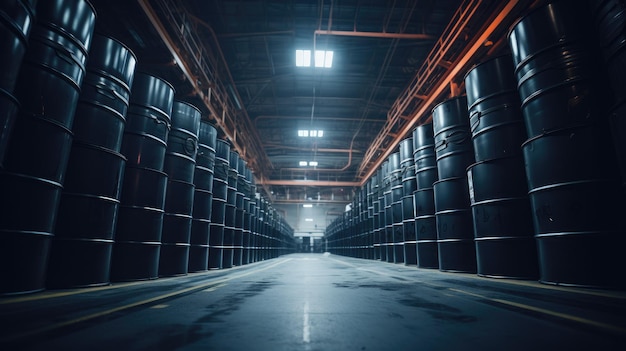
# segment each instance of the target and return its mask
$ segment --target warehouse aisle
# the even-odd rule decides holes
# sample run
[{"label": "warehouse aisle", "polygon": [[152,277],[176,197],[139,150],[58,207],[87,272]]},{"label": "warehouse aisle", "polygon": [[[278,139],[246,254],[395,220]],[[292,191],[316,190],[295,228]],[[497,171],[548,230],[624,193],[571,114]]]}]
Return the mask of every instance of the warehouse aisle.
[{"label": "warehouse aisle", "polygon": [[626,293],[622,292],[548,286],[533,282],[485,279],[469,274],[456,274],[380,262],[320,254],[294,254],[228,270],[221,270],[138,283],[118,284],[102,288],[50,291],[34,295],[19,296],[0,300],[0,313],[4,326],[0,337],[5,349],[100,350],[451,350],[467,349],[500,350],[588,349],[615,350],[626,341]]}]

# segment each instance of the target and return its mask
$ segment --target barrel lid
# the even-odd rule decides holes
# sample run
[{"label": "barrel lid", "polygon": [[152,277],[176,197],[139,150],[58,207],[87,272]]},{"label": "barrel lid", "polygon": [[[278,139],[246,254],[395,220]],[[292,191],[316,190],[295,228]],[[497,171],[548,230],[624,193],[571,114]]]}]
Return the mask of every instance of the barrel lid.
[{"label": "barrel lid", "polygon": [[434,111],[446,104],[448,104],[454,101],[463,99],[465,100],[468,98],[464,95],[459,96],[453,97],[452,97],[445,100],[433,107],[432,112],[434,115]]},{"label": "barrel lid", "polygon": [[94,57],[104,56],[104,53],[97,52],[100,48],[99,44],[106,43],[107,47],[112,44],[118,45],[118,49],[122,49],[120,53],[126,52],[129,56],[125,58],[125,62],[123,63],[116,59],[118,66],[116,70],[107,69],[107,74],[111,75],[118,80],[130,91],[135,72],[136,65],[138,61],[136,55],[129,47],[119,40],[107,34],[96,32],[93,38],[90,50],[90,59],[87,63],[87,71],[94,71],[94,64],[96,70],[105,68],[97,65],[98,61]]},{"label": "barrel lid", "polygon": [[510,60],[512,66],[513,62],[512,55],[511,53],[507,51],[508,52],[504,53],[490,57],[475,64],[471,66],[465,74],[463,80],[465,81],[467,77],[471,72],[480,67],[488,64],[494,61],[499,60],[507,59]]},{"label": "barrel lid", "polygon": [[79,45],[86,54],[89,50],[93,36],[97,14],[95,7],[88,0],[82,0],[74,1],[70,4],[66,1],[40,0],[36,4],[37,23],[52,28],[69,36]]}]

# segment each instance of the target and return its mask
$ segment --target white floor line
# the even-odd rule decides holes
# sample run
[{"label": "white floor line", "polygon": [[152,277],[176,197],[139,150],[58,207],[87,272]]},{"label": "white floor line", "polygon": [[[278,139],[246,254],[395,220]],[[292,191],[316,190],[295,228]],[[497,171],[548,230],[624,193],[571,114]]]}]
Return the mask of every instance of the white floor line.
[{"label": "white floor line", "polygon": [[303,342],[306,343],[310,343],[310,333],[309,312],[309,303],[307,300],[304,305],[303,312]]}]

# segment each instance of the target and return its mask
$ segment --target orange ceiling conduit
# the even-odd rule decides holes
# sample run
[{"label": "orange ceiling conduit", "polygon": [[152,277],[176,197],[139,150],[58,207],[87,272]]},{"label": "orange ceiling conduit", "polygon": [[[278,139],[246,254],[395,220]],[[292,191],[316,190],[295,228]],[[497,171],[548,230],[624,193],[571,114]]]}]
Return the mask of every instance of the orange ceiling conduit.
[{"label": "orange ceiling conduit", "polygon": [[[269,185],[297,186],[305,186],[342,187],[355,187],[360,186],[360,182],[340,181],[332,181],[310,180],[261,180],[262,184]],[[259,184],[259,182],[256,183]]]},{"label": "orange ceiling conduit", "polygon": [[[255,126],[258,126],[260,121],[265,120],[310,120],[310,116],[292,116],[284,115],[286,116],[268,115],[263,115],[255,117],[254,122]],[[315,120],[326,121],[335,121],[339,122],[348,121],[362,121],[362,118],[352,117],[323,117],[315,116]],[[382,124],[386,121],[382,119],[365,119],[364,121],[367,123],[378,123]]]},{"label": "orange ceiling conduit", "polygon": [[[264,178],[272,164],[261,146],[260,139],[245,110],[238,111],[233,104],[215,66],[221,67],[227,74],[226,80],[230,82],[236,94],[233,81],[215,35],[211,29],[192,15],[188,14],[184,8],[166,0],[137,0],[140,6],[198,96],[203,102],[219,126],[238,152],[247,162],[257,177]],[[212,56],[192,26],[198,23],[202,24],[209,32],[219,56]],[[161,17],[150,3],[155,3],[164,14]],[[170,21],[168,28],[162,20]],[[236,98],[241,99],[237,94]]]},{"label": "orange ceiling conduit", "polygon": [[[443,92],[448,90],[452,81],[468,64],[477,52],[495,31],[510,23],[509,21],[522,4],[529,5],[530,1],[518,0],[510,0],[502,4],[496,12],[486,22],[486,27],[471,40],[462,54],[452,65],[444,65],[448,68],[445,75],[432,87],[424,93],[420,94],[431,77],[429,76],[444,58],[446,53],[463,31],[466,24],[476,13],[481,1],[475,0],[467,0],[461,6],[424,64],[418,71],[414,79],[397,100],[388,115],[388,120],[382,130],[367,151],[358,172],[362,187],[399,143],[419,122],[427,122],[430,115],[430,111],[438,101]],[[419,107],[409,116],[404,115],[410,105],[416,101]]]},{"label": "orange ceiling conduit", "polygon": [[316,148],[310,147],[312,148],[301,147],[287,146],[280,144],[270,143],[266,143],[263,145],[267,148],[284,149],[302,151],[315,151],[323,153],[348,153],[350,152],[359,153],[362,151],[346,149],[328,148]]},{"label": "orange ceiling conduit", "polygon": [[348,31],[328,30],[321,30],[317,29],[314,33],[316,35],[346,36],[359,37],[382,38],[407,39],[413,39],[432,40],[437,39],[431,35],[423,34],[399,33],[373,32]]}]

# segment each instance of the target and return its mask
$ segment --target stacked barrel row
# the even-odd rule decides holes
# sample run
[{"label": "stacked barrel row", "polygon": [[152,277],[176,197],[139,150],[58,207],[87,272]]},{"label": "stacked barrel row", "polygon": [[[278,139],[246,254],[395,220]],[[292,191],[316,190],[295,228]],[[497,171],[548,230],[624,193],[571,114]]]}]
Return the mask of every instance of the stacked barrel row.
[{"label": "stacked barrel row", "polygon": [[[233,150],[228,142],[220,139],[216,143],[212,189],[212,201],[208,226],[208,262],[207,269],[229,268],[276,257],[294,250],[295,246],[292,229],[263,196],[257,193],[252,172],[247,166],[245,161]],[[207,221],[194,215],[195,224],[192,234],[203,233],[200,237],[204,243]],[[204,267],[198,266],[197,271],[203,270]],[[200,244],[199,249],[204,246]]]},{"label": "stacked barrel row", "polygon": [[610,121],[613,140],[616,149],[621,175],[622,187],[626,186],[626,86],[624,82],[626,78],[626,4],[619,0],[590,0],[593,23],[593,28],[598,39],[599,48],[598,52],[602,57],[601,67],[605,67],[611,89],[611,100],[607,105],[611,106]]},{"label": "stacked barrel row", "polygon": [[14,95],[14,90],[18,79],[18,75],[26,50],[31,31],[35,20],[36,0],[12,0],[3,2],[0,6],[0,65],[3,69],[0,73],[0,170],[3,166],[3,161],[19,103],[18,99]]},{"label": "stacked barrel row", "polygon": [[438,176],[438,180],[433,185],[436,221],[438,237],[437,241],[438,245],[439,267],[442,271],[471,272],[476,272],[476,259],[472,226],[472,218],[469,200],[469,190],[466,172],[467,167],[474,162],[473,146],[469,134],[469,122],[467,116],[467,100],[464,96],[447,100],[434,108],[432,115]]},{"label": "stacked barrel row", "polygon": [[[52,288],[71,288],[104,285],[114,281],[135,281],[205,270],[208,266],[214,166],[217,130],[206,122],[201,122],[201,112],[191,104],[175,100],[175,90],[169,82],[145,72],[136,72],[137,59],[130,49],[116,39],[94,33],[96,12],[87,0],[55,0],[43,1],[9,0],[0,5],[0,154],[0,231],[3,241],[0,247],[0,265],[5,273],[0,294],[21,294]],[[265,204],[266,218],[250,203],[259,196],[254,191],[251,172],[240,159],[235,165],[242,176],[236,229],[236,265],[274,257],[292,250],[293,232],[269,205]],[[249,243],[254,236],[258,237],[253,248]],[[244,260],[243,249],[248,249]]]},{"label": "stacked barrel row", "polygon": [[122,153],[127,159],[123,180],[121,199],[112,258],[111,279],[118,281],[125,281],[158,278],[158,272],[166,197],[168,185],[168,175],[164,170],[168,138],[172,122],[172,112],[175,90],[167,81],[145,73],[138,73],[135,77],[131,95],[130,104],[122,139]]},{"label": "stacked barrel row", "polygon": [[97,34],[93,40],[85,78],[82,86],[72,129],[74,136],[71,148],[63,190],[60,202],[48,266],[47,287],[77,287],[102,285],[110,282],[110,266],[124,173],[126,164],[126,157],[120,153],[123,133],[135,71],[136,59],[131,51],[120,42]]},{"label": "stacked barrel row", "polygon": [[355,257],[372,259],[370,258],[374,258],[374,238],[370,229],[373,221],[373,204],[368,193],[372,191],[371,187],[372,183],[370,181],[366,186],[362,187],[355,197],[348,210],[343,215],[344,223],[348,224],[344,228],[353,232],[345,236],[346,243],[343,245],[347,252],[352,252]]},{"label": "stacked barrel row", "polygon": [[258,193],[256,193],[256,203],[254,207],[256,212],[256,219],[252,220],[252,232],[249,249],[249,253],[251,258],[251,262],[261,261],[277,257],[295,251],[295,243],[293,235],[293,230],[284,218],[279,214],[278,210],[271,205],[270,202]]},{"label": "stacked barrel row", "polygon": [[164,166],[164,171],[168,176],[168,180],[165,201],[158,275],[160,276],[169,276],[186,274],[188,270],[191,231],[195,189],[194,183],[201,116],[201,111],[192,105],[181,101],[175,101],[173,106],[171,128],[168,137]]},{"label": "stacked barrel row", "polygon": [[417,188],[416,180],[415,165],[413,150],[413,138],[408,138],[400,142],[399,148],[402,188],[401,208],[402,216],[402,234],[404,263],[408,265],[413,265],[417,264],[415,227],[415,212],[414,199],[413,195]]},{"label": "stacked barrel row", "polygon": [[190,247],[188,265],[188,272],[198,272],[207,271],[209,262],[209,245],[212,213],[214,194],[214,177],[216,157],[217,137],[217,129],[209,123],[205,121],[201,121],[199,128],[199,133],[198,148],[196,158],[196,163],[193,182],[194,186],[194,191],[190,239]]},{"label": "stacked barrel row", "polygon": [[386,262],[403,263],[404,259],[403,253],[404,247],[402,217],[402,199],[403,195],[402,182],[402,170],[400,166],[400,152],[395,152],[388,157],[387,171],[384,175],[383,182],[384,186],[383,197],[384,204],[385,232]]},{"label": "stacked barrel row", "polygon": [[233,258],[235,247],[236,206],[237,198],[240,197],[237,190],[238,176],[238,155],[234,150],[230,150],[228,157],[229,157],[229,165],[227,171],[227,195],[225,209],[225,214],[224,229],[222,237],[221,249],[222,257],[221,268],[231,268],[233,265]]},{"label": "stacked barrel row", "polygon": [[[359,246],[360,236],[353,234],[357,229],[357,225],[353,222],[354,213],[348,205],[348,209],[327,226],[325,234],[328,244],[328,251],[334,254],[355,257],[359,257],[362,249],[368,249]],[[380,250],[380,241],[375,244],[377,250]]]},{"label": "stacked barrel row", "polygon": [[25,293],[44,289],[47,264],[71,148],[73,134],[71,130],[83,80],[85,76],[88,53],[92,42],[96,16],[95,11],[88,1],[40,1],[36,4],[32,1],[6,1],[1,5],[2,41],[1,93],[0,142],[0,230],[3,242],[0,246],[0,264],[5,272],[0,293]]},{"label": "stacked barrel row", "polygon": [[[611,138],[611,124],[614,137],[624,132],[622,117],[612,102],[622,98],[623,87],[617,83],[612,91],[596,45],[603,45],[610,63],[606,66],[619,77],[621,67],[613,61],[622,60],[625,10],[620,1],[609,1],[574,2],[560,0],[539,7],[514,23],[508,35],[510,54],[494,57],[475,66],[465,76],[466,96],[451,98],[432,109],[432,125],[425,124],[416,128],[412,134],[416,187],[413,196],[417,266],[435,268],[446,271],[475,272],[482,276],[521,279],[538,279],[543,283],[606,288],[624,288],[626,284],[621,268],[626,262],[620,250],[626,242],[623,214],[625,199],[618,168],[623,156],[623,137]],[[331,223],[326,232],[329,251],[359,257],[355,249],[373,252],[372,259],[400,263],[396,246],[411,243],[413,238],[404,231],[402,240],[392,226],[400,219],[394,216],[393,206],[400,196],[392,191],[398,180],[390,175],[400,167],[396,154],[392,153],[368,181],[367,199],[364,203],[371,204],[371,227],[353,231],[355,201],[345,214]],[[372,242],[371,247],[353,246],[355,236],[371,235],[372,240],[360,238],[361,243]],[[596,30],[605,37],[595,40],[590,13],[594,15]],[[400,153],[407,155],[406,139],[399,144]]]},{"label": "stacked barrel row", "polygon": [[526,279],[536,279],[538,275],[537,252],[533,233],[531,212],[521,146],[526,137],[514,73],[511,55],[504,55],[483,62],[469,71],[465,78],[469,119],[476,163],[470,166],[467,171],[474,228],[477,264],[477,273],[484,276]]},{"label": "stacked barrel row", "polygon": [[209,256],[208,269],[218,269],[222,267],[223,253],[223,243],[226,214],[226,210],[230,164],[230,144],[226,141],[221,139],[217,140],[214,167],[214,172],[212,189],[213,193],[212,205],[209,234]]},{"label": "stacked barrel row", "polygon": [[437,163],[436,162],[434,134],[432,123],[428,123],[415,128],[412,134],[413,146],[413,155],[415,167],[416,183],[416,189],[413,193],[413,197],[415,220],[415,232],[416,244],[417,266],[421,268],[439,268],[439,262],[436,219],[434,201],[434,194],[433,185],[438,179]]},{"label": "stacked barrel row", "polygon": [[611,142],[608,113],[611,93],[607,78],[598,54],[597,39],[593,34],[589,9],[586,2],[555,1],[534,11],[516,23],[508,35],[515,68],[515,74],[528,140],[522,145],[540,266],[540,280],[547,283],[586,286],[612,286],[625,284],[621,268],[626,262],[620,249],[626,242],[624,234],[624,194],[620,185],[614,146]]}]

